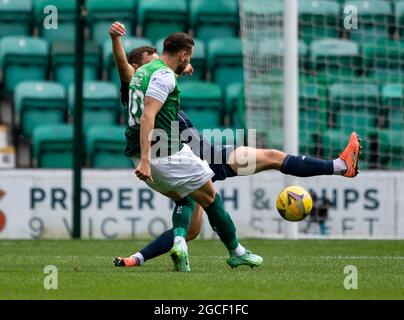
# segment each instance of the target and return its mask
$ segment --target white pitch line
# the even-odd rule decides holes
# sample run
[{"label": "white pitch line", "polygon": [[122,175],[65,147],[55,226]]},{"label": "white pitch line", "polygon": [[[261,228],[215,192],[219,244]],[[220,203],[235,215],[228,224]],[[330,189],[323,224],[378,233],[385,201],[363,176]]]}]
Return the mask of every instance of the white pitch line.
[{"label": "white pitch line", "polygon": [[344,259],[363,260],[404,260],[404,256],[344,256],[340,255],[338,256],[320,256],[317,258],[326,259],[339,259],[343,260]]}]

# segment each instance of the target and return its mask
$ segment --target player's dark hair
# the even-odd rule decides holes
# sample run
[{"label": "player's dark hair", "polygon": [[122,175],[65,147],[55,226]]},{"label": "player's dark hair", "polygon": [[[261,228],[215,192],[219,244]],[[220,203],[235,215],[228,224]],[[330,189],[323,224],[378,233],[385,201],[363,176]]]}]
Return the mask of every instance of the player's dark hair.
[{"label": "player's dark hair", "polygon": [[167,53],[172,55],[177,53],[182,50],[191,51],[193,46],[195,45],[193,38],[189,35],[185,33],[181,32],[176,32],[178,33],[174,33],[167,37],[164,41],[164,46],[163,53]]},{"label": "player's dark hair", "polygon": [[143,55],[145,52],[149,54],[150,55],[157,53],[157,49],[153,47],[149,46],[142,46],[131,50],[128,56],[128,60],[129,64],[135,64],[140,66],[142,63]]}]

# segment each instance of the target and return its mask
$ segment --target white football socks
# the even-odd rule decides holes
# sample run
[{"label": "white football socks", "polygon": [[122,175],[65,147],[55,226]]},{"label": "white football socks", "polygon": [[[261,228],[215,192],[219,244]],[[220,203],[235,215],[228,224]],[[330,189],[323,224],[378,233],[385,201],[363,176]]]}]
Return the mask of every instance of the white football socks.
[{"label": "white football socks", "polygon": [[144,259],[143,255],[139,252],[135,253],[135,254],[130,257],[132,257],[138,260],[139,264],[139,265],[143,265],[144,263]]},{"label": "white football socks", "polygon": [[237,248],[231,251],[231,254],[235,256],[239,257],[245,254],[246,253],[246,249],[240,244],[238,244]]},{"label": "white football socks", "polygon": [[334,170],[334,174],[336,173],[340,173],[344,170],[347,170],[347,167],[345,161],[344,161],[340,158],[336,158],[338,159],[333,160]]},{"label": "white football socks", "polygon": [[181,236],[175,236],[174,240],[174,244],[175,244],[179,243],[180,247],[184,250],[187,251],[187,246],[185,238]]}]

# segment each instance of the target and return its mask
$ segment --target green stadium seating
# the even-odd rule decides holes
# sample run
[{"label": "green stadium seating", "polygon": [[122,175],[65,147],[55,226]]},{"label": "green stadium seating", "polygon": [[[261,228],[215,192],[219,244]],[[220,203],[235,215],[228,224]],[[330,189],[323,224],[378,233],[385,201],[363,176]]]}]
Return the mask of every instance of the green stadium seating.
[{"label": "green stadium seating", "polygon": [[404,130],[404,84],[387,84],[382,87],[382,98],[381,96],[382,112],[385,120],[384,126],[394,130],[400,131]]},{"label": "green stadium seating", "polygon": [[133,0],[87,0],[88,18],[88,26],[89,24],[92,39],[99,45],[102,45],[109,36],[108,31],[111,24],[118,20],[125,25],[128,35],[134,34],[135,8],[135,4]]},{"label": "green stadium seating", "polygon": [[[194,72],[192,76],[188,76],[180,77],[179,80],[180,82],[187,81],[195,81],[204,80],[206,75],[207,66],[205,49],[205,45],[203,41],[194,38],[194,42],[195,42],[193,58],[192,57],[191,63],[194,69]],[[156,41],[156,47],[160,55],[163,51],[164,43],[164,38]]]},{"label": "green stadium seating", "polygon": [[359,50],[359,46],[355,43],[347,40],[331,39],[313,40],[310,51],[311,53],[310,62],[318,77],[318,81],[328,84],[338,82],[344,82],[348,81],[359,74],[362,68],[362,61]]},{"label": "green stadium seating", "polygon": [[380,95],[378,86],[371,84],[355,84],[350,83],[346,84],[335,84],[330,87],[329,106],[329,113],[332,118],[332,122],[335,127],[344,128],[349,131],[362,129],[374,128],[377,124],[377,116],[380,109],[379,104]]},{"label": "green stadium seating", "polygon": [[[75,46],[73,42],[59,42],[55,41],[52,45],[51,50],[51,61],[54,80],[64,85],[67,90],[70,84],[74,83],[75,77]],[[100,55],[98,46],[93,42],[86,41],[85,45],[84,68],[84,81],[92,81],[98,79],[99,59]]]},{"label": "green stadium seating", "polygon": [[39,126],[44,125],[61,124],[66,120],[67,102],[65,89],[58,83],[42,81],[34,82],[19,82],[14,92],[14,101],[16,113],[19,119],[19,127],[22,134],[27,138],[31,138],[33,131]]},{"label": "green stadium seating", "polygon": [[239,101],[242,97],[243,96],[244,84],[242,83],[233,83],[226,87],[225,94],[225,102],[226,112],[225,112],[229,119],[230,125],[231,126],[237,128],[241,128],[243,124],[238,121],[238,116],[237,112]]},{"label": "green stadium seating", "polygon": [[378,143],[379,149],[378,154],[382,155],[380,161],[381,164],[385,164],[383,168],[389,169],[402,170],[404,169],[404,130],[379,130],[378,135]]},{"label": "green stadium seating", "polygon": [[308,43],[315,39],[328,38],[337,38],[339,35],[340,17],[340,5],[335,1],[302,0],[299,0],[299,38]]},{"label": "green stadium seating", "polygon": [[327,123],[326,110],[322,108],[320,91],[317,85],[311,84],[300,85],[299,96],[299,131],[304,134],[300,136],[300,150],[306,154],[316,154],[317,140],[318,135],[326,129]]},{"label": "green stadium seating", "polygon": [[[91,126],[98,125],[114,125],[118,124],[120,113],[120,103],[118,89],[116,85],[108,82],[94,81],[84,82],[83,91],[83,129],[85,133],[88,131]],[[74,85],[71,85],[69,89],[69,107],[73,114],[75,105],[74,98]]]},{"label": "green stadium seating", "polygon": [[220,86],[224,90],[230,84],[244,81],[243,59],[241,39],[235,38],[216,38],[209,41],[207,50],[208,66],[213,81]]},{"label": "green stadium seating", "polygon": [[401,37],[402,38],[404,38],[404,1],[398,1],[395,3],[395,7],[396,25],[398,30]]},{"label": "green stadium seating", "polygon": [[123,154],[126,146],[125,134],[125,130],[123,127],[113,126],[93,126],[87,133],[86,141],[88,157],[90,162],[90,166],[94,168],[100,168],[104,169],[113,168],[129,168],[133,166],[131,160]]},{"label": "green stadium seating", "polygon": [[[107,76],[108,80],[120,85],[119,75],[115,65],[112,49],[111,41],[109,39],[104,41],[103,48],[103,69],[107,72]],[[141,46],[153,46],[152,41],[148,39],[139,37],[122,37],[122,43],[126,53],[128,54],[131,50]]]},{"label": "green stadium seating", "polygon": [[270,5],[266,5],[266,3],[259,1],[239,1],[240,12],[242,12],[244,16],[248,16],[255,17],[246,26],[254,30],[254,36],[256,39],[273,38],[279,37],[279,33],[280,29],[278,27],[272,28],[273,27],[263,28],[257,28],[253,25],[254,21],[260,21],[261,19],[264,21],[269,21],[268,17],[275,18],[271,22],[271,26],[282,26],[284,4],[284,0],[271,0]]},{"label": "green stadium seating", "polygon": [[191,4],[190,11],[191,27],[193,28],[195,36],[203,41],[207,41],[213,38],[218,37],[222,38],[225,37],[234,37],[238,35],[239,23],[239,16],[237,2],[230,0],[215,0],[214,4],[209,0],[194,0]]},{"label": "green stadium seating", "polygon": [[73,128],[71,125],[63,124],[61,125],[44,125],[36,128],[33,133],[32,146],[34,160],[35,159],[37,167],[42,168],[71,168],[73,164]]},{"label": "green stadium seating", "polygon": [[20,36],[8,36],[0,39],[0,63],[3,73],[3,81],[5,85],[6,92],[11,93],[19,82],[33,80],[45,80],[47,75],[48,63],[48,46],[45,40],[36,38]]},{"label": "green stadium seating", "polygon": [[[259,58],[257,63],[262,63],[261,69],[264,70],[268,68],[268,65],[272,66],[271,70],[268,74],[269,80],[273,82],[283,82],[283,71],[284,47],[284,43],[283,39],[277,38],[270,38],[264,40],[259,44],[258,53]],[[305,62],[307,61],[308,49],[307,45],[303,41],[299,41],[298,46],[299,63],[300,63],[299,72],[305,72],[306,67]],[[249,46],[252,50],[256,50],[253,45],[250,46],[246,45],[247,49]]]},{"label": "green stadium seating", "polygon": [[196,127],[200,130],[218,128],[221,126],[221,119],[223,112],[223,98],[221,88],[213,83],[203,82],[186,82],[181,85],[181,107],[188,115]]},{"label": "green stadium seating", "polygon": [[364,138],[364,149],[366,151],[361,162],[361,168],[374,167],[376,151],[372,149],[372,142],[375,138],[378,113],[380,109],[379,105],[380,95],[378,86],[371,84],[346,83],[348,84],[335,84],[330,87],[329,107],[328,111],[332,125],[332,129],[330,129],[321,134],[322,144],[324,151],[324,156],[328,158],[335,157],[346,145],[347,139],[340,137],[348,137],[351,132],[355,131]]},{"label": "green stadium seating", "polygon": [[[51,43],[54,41],[74,41],[75,37],[75,30],[76,0],[35,0],[34,4],[35,24],[38,29],[40,36],[45,39]],[[44,23],[47,16],[51,17],[50,14],[51,11],[47,11],[47,13],[44,13],[44,8],[50,5],[57,7],[57,29],[48,29],[44,27]]]},{"label": "green stadium seating", "polygon": [[185,0],[139,0],[138,17],[139,23],[142,27],[143,31],[143,36],[155,41],[161,38],[166,37],[172,33],[177,32],[183,32],[187,31],[187,6]]},{"label": "green stadium seating", "polygon": [[404,82],[404,41],[382,40],[377,42],[366,43],[363,47],[364,65],[367,72],[367,77],[375,83],[379,84]]},{"label": "green stadium seating", "polygon": [[346,1],[343,6],[352,5],[357,8],[358,20],[358,29],[349,30],[349,32],[351,39],[360,43],[374,41],[381,39],[385,39],[389,37],[389,30],[395,23],[391,5],[388,1],[378,0],[358,0],[354,1]]},{"label": "green stadium seating", "polygon": [[32,0],[13,0],[11,1],[0,1],[0,38],[4,36],[15,35],[13,36],[22,35],[28,36],[27,35],[31,34],[32,12]]}]

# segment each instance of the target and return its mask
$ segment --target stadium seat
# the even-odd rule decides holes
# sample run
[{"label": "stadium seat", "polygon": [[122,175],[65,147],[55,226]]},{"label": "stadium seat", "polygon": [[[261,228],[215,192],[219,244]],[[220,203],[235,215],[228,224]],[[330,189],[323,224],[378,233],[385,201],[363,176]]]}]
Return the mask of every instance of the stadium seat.
[{"label": "stadium seat", "polygon": [[12,1],[0,1],[0,38],[4,36],[15,35],[13,36],[22,35],[28,36],[27,35],[31,34],[32,12],[32,0],[14,0]]},{"label": "stadium seat", "polygon": [[33,133],[33,143],[32,147],[33,153],[33,157],[38,168],[71,168],[73,163],[73,128],[71,125],[63,124],[61,125],[44,125],[36,128]]},{"label": "stadium seat", "polygon": [[387,169],[404,170],[404,130],[379,130],[378,135],[378,144],[379,148],[378,153],[380,156],[380,162],[383,166],[382,169]]},{"label": "stadium seat", "polygon": [[337,38],[339,35],[340,17],[340,5],[335,1],[302,0],[299,0],[299,38],[308,43],[315,39],[328,38]]},{"label": "stadium seat", "polygon": [[[74,83],[75,75],[75,46],[73,42],[61,42],[55,41],[52,46],[51,51],[51,56],[53,76],[54,80],[64,85],[67,90],[70,84]],[[100,56],[98,46],[93,42],[86,41],[85,45],[84,68],[84,81],[92,81],[98,79],[99,59]]]},{"label": "stadium seat", "polygon": [[[103,48],[103,67],[105,72],[106,70],[108,80],[120,85],[119,75],[116,69],[115,63],[113,55],[111,41],[108,39],[104,41]],[[148,39],[139,37],[123,37],[122,42],[123,46],[127,54],[133,49],[137,47],[144,46],[153,46],[152,41]]]},{"label": "stadium seat", "polygon": [[19,126],[21,134],[30,139],[35,128],[42,125],[62,124],[66,120],[67,102],[65,89],[60,84],[52,82],[40,81],[37,82],[31,81],[19,83],[14,92],[14,99],[16,114],[19,120]]},{"label": "stadium seat", "polygon": [[[98,125],[114,125],[118,124],[120,112],[120,103],[118,89],[116,85],[108,82],[94,81],[84,82],[83,93],[83,129],[85,134],[91,126]],[[74,85],[71,85],[69,89],[69,107],[73,114],[75,105],[74,98]]]},{"label": "stadium seat", "polygon": [[200,130],[218,128],[221,126],[221,118],[224,110],[222,93],[220,87],[212,83],[204,82],[186,82],[181,85],[181,107],[188,115],[196,127]]},{"label": "stadium seat", "polygon": [[331,39],[324,39],[322,40],[316,40],[312,42],[310,52],[311,50],[311,55],[310,60],[313,68],[319,78],[319,82],[330,83],[349,81],[352,78],[358,75],[362,68],[362,61],[359,53],[359,47],[356,43],[347,40]]},{"label": "stadium seat", "polygon": [[351,5],[357,7],[358,23],[358,28],[356,29],[349,30],[349,32],[351,39],[359,43],[374,41],[381,39],[385,39],[389,37],[389,30],[395,23],[391,5],[388,1],[380,0],[357,0],[355,1],[346,1],[343,6]]},{"label": "stadium seat", "polygon": [[166,37],[172,33],[177,32],[183,32],[187,31],[188,24],[187,13],[187,6],[185,0],[139,0],[138,17],[139,25],[141,25],[143,32],[143,36],[155,41],[161,38]]},{"label": "stadium seat", "polygon": [[115,126],[92,126],[87,133],[86,141],[87,145],[87,152],[91,167],[96,168],[101,168],[105,169],[112,168],[129,168],[133,166],[130,158],[129,158],[124,155],[124,151],[126,146],[125,134],[125,130],[123,127]]},{"label": "stadium seat", "polygon": [[[207,66],[205,50],[205,46],[204,42],[194,38],[194,42],[195,42],[193,58],[192,57],[191,63],[194,69],[194,72],[192,76],[186,76],[178,78],[179,82],[188,81],[195,81],[204,80],[206,76]],[[156,41],[156,47],[160,55],[163,51],[164,43],[164,38]]]},{"label": "stadium seat", "polygon": [[381,40],[380,41],[367,43],[363,45],[364,66],[367,73],[366,76],[371,80],[378,84],[393,83],[399,83],[404,82],[404,41]]},{"label": "stadium seat", "polygon": [[400,83],[401,84],[387,84],[382,87],[382,96],[381,100],[382,106],[382,112],[385,120],[384,126],[394,130],[403,131],[404,129],[404,85]]},{"label": "stadium seat", "polygon": [[[266,66],[271,66],[271,71],[268,75],[270,81],[275,82],[283,82],[283,70],[284,48],[284,40],[278,37],[276,38],[269,38],[264,40],[260,42],[258,49],[258,57],[259,55],[258,63],[263,63],[258,69],[263,69],[268,67]],[[305,63],[307,60],[307,56],[309,51],[307,45],[303,41],[299,41],[298,46],[299,63],[300,63],[299,71],[303,72],[306,67]],[[250,47],[254,50],[256,50],[253,45],[250,46],[246,45],[246,47]]]},{"label": "stadium seat", "polygon": [[[76,0],[35,0],[34,4],[35,24],[39,32],[40,36],[51,43],[54,41],[74,41],[75,37],[75,30]],[[45,19],[49,16],[51,11],[44,12],[44,8],[50,5],[57,8],[57,29],[49,29],[44,26]],[[50,22],[54,22],[56,20],[51,18]]]},{"label": "stadium seat", "polygon": [[134,34],[135,17],[136,13],[135,8],[135,2],[132,0],[87,0],[88,18],[88,24],[90,28],[91,37],[98,45],[102,45],[109,36],[108,31],[111,24],[118,20],[125,25],[128,35]]},{"label": "stadium seat", "polygon": [[47,75],[48,65],[48,46],[45,40],[36,38],[20,36],[8,36],[0,39],[0,63],[3,73],[3,81],[5,84],[5,88],[8,93],[11,93],[19,82],[33,80],[45,80]]},{"label": "stadium seat", "polygon": [[395,4],[395,8],[396,24],[399,34],[402,40],[404,37],[404,1],[400,0],[402,1],[397,1]]},{"label": "stadium seat", "polygon": [[208,68],[212,76],[212,80],[224,90],[229,84],[243,82],[244,80],[243,60],[241,39],[235,38],[216,38],[209,41],[207,50],[208,64]]},{"label": "stadium seat", "polygon": [[215,0],[214,5],[212,5],[212,1],[208,0],[195,0],[191,2],[190,12],[191,26],[194,31],[195,37],[205,41],[218,37],[222,38],[227,37],[234,37],[238,35],[239,25],[239,16],[237,2],[230,0]]}]

